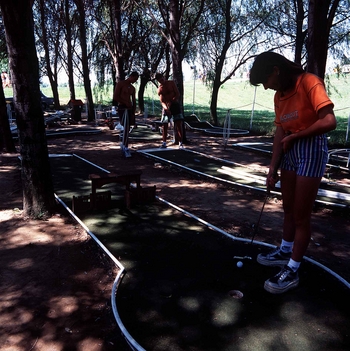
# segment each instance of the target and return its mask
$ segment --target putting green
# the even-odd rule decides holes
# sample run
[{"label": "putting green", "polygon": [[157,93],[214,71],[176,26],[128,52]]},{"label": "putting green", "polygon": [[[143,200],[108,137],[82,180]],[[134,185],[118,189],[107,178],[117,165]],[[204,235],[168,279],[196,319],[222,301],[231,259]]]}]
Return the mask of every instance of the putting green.
[{"label": "putting green", "polygon": [[[203,351],[252,350],[262,351],[275,350],[347,350],[350,345],[349,333],[350,327],[349,289],[323,269],[307,261],[302,264],[300,271],[301,286],[281,296],[269,294],[263,290],[263,281],[280,270],[275,267],[265,267],[256,263],[255,258],[259,252],[270,250],[266,247],[234,240],[203,225],[197,221],[157,201],[148,204],[136,206],[127,211],[123,204],[124,187],[120,185],[110,185],[105,187],[112,192],[112,208],[102,211],[86,211],[78,216],[127,270],[117,292],[117,307],[122,322],[135,341],[145,350],[199,350]],[[50,158],[56,194],[70,207],[72,197],[90,193],[91,185],[87,175],[103,171],[74,156]],[[237,268],[235,256],[249,256],[253,259],[243,259],[243,268]],[[236,299],[231,290],[237,290],[244,294],[242,298]]]},{"label": "putting green", "polygon": [[[213,157],[197,152],[185,149],[175,149],[170,148],[166,149],[159,149],[141,150],[140,153],[148,157],[154,158],[160,162],[171,164],[174,166],[187,170],[188,172],[195,173],[208,178],[242,187],[265,192],[266,188],[265,184],[266,180],[266,174],[241,164]],[[339,184],[335,182],[331,182],[323,181],[320,186],[316,202],[325,203],[333,206],[342,207],[350,207],[350,187]],[[271,193],[280,194],[280,186],[277,182],[276,189]]]}]

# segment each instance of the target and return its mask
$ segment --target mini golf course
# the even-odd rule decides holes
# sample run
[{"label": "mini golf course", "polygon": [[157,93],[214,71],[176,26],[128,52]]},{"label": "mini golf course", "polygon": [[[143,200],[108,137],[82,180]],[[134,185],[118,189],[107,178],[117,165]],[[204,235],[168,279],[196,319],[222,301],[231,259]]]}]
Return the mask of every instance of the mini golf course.
[{"label": "mini golf course", "polygon": [[[262,282],[279,271],[279,267],[265,267],[256,263],[255,258],[259,252],[270,250],[269,245],[236,238],[196,218],[161,199],[130,207],[125,206],[125,186],[118,184],[108,184],[100,189],[101,194],[110,191],[111,200],[104,209],[79,208],[74,215],[71,210],[73,196],[78,197],[88,196],[91,192],[91,181],[88,175],[109,172],[75,155],[54,155],[50,158],[56,196],[108,254],[106,260],[112,257],[119,262],[123,272],[117,278],[111,299],[117,321],[132,350],[202,351],[255,350],[348,350],[350,346],[350,308],[348,302],[350,295],[350,285],[334,272],[306,257],[300,269],[300,287],[282,295],[272,295],[264,291]],[[188,168],[200,166],[200,173],[211,173],[205,169],[218,170],[216,160],[195,154]],[[182,164],[179,150],[168,150],[173,164]],[[243,267],[237,268],[238,260],[243,262]]]}]

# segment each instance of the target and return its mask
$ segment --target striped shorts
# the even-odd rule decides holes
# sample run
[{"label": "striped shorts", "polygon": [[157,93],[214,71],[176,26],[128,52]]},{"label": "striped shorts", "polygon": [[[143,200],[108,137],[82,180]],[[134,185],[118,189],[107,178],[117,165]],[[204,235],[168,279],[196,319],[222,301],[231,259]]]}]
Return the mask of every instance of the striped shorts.
[{"label": "striped shorts", "polygon": [[282,161],[281,168],[286,170],[295,171],[297,175],[309,177],[323,177],[328,158],[328,153],[327,138],[325,134],[307,138],[299,139],[295,142],[292,148],[285,155]]}]

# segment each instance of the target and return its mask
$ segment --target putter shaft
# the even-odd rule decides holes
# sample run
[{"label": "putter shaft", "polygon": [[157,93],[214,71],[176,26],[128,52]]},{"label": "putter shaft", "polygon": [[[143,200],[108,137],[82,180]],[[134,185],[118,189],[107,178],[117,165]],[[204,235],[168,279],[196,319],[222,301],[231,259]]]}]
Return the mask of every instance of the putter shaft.
[{"label": "putter shaft", "polygon": [[265,205],[270,194],[270,189],[267,189],[267,190],[263,204],[262,208],[259,215],[258,220],[254,228],[253,236],[252,237],[251,244],[252,244],[259,227],[260,222]]},{"label": "putter shaft", "polygon": [[[254,229],[253,236],[251,241],[251,245],[252,244],[258,229],[262,215],[265,205],[270,194],[270,189],[268,186],[267,189],[265,197],[262,208],[259,215],[258,220]],[[278,157],[276,164],[275,163],[272,175],[273,173],[274,179],[277,175],[277,173],[282,161],[284,154],[283,150],[282,150]]]}]

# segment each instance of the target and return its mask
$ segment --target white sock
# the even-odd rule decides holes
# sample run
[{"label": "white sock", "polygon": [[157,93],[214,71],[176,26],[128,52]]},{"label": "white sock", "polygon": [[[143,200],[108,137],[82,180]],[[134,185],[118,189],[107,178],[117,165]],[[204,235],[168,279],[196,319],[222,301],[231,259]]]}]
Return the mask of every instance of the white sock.
[{"label": "white sock", "polygon": [[286,241],[283,239],[282,240],[281,245],[280,247],[281,251],[285,253],[289,253],[293,251],[292,250],[294,242],[290,242]]},{"label": "white sock", "polygon": [[299,269],[301,262],[294,261],[293,259],[290,259],[288,263],[288,267],[289,267],[294,271],[292,272],[296,272]]}]

